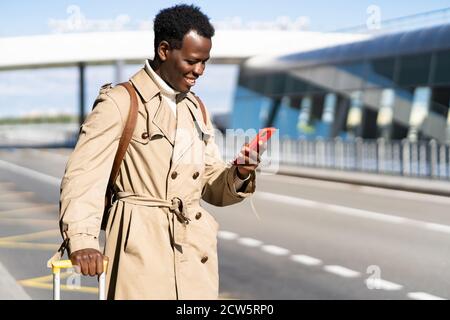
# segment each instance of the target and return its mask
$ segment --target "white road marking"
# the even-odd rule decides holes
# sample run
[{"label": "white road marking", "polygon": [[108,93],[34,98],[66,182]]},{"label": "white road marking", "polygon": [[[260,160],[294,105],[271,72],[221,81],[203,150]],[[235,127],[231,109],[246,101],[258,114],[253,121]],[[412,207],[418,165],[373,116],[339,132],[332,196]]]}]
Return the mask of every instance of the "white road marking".
[{"label": "white road marking", "polygon": [[446,300],[446,299],[433,295],[423,292],[411,292],[406,295],[409,297],[409,298],[417,300]]},{"label": "white road marking", "polygon": [[373,278],[370,278],[365,280],[365,282],[368,288],[371,289],[387,290],[388,291],[400,290],[404,287],[402,285],[392,282],[386,280]]},{"label": "white road marking", "polygon": [[440,232],[449,233],[450,233],[450,226],[446,225],[439,224],[433,223],[426,223],[425,226],[427,229]]},{"label": "white road marking", "polygon": [[[263,242],[259,240],[247,237],[239,238],[238,234],[228,231],[218,231],[218,237],[222,239],[229,240],[239,239],[236,241],[244,246],[253,247],[261,246],[261,250],[270,254],[281,256],[287,255],[291,252],[288,249],[273,245],[262,245]],[[382,279],[370,278],[364,281],[369,289],[373,289],[391,291],[401,290],[403,286],[399,284]],[[346,278],[356,278],[360,276],[360,272],[338,265],[324,265],[323,270],[329,273]],[[321,260],[310,256],[297,254],[299,255],[291,255],[290,258],[294,262],[309,266],[317,266],[322,264]],[[446,300],[443,298],[422,292],[412,292],[407,295],[410,299],[425,300]]]},{"label": "white road marking", "polygon": [[6,161],[0,160],[0,167],[18,174],[27,176],[44,182],[59,187],[61,182],[61,179],[46,174],[21,166],[11,163]]},{"label": "white road marking", "polygon": [[400,198],[408,200],[419,201],[430,202],[434,204],[438,203],[443,204],[450,204],[450,199],[449,197],[430,194],[419,193],[410,191],[397,190],[372,187],[365,186],[361,186],[359,190],[365,193],[369,194],[392,197],[393,198]]},{"label": "white road marking", "polygon": [[350,216],[397,224],[403,224],[439,232],[450,234],[450,226],[434,223],[390,215],[382,213],[360,209],[337,205],[323,203],[316,201],[298,198],[277,194],[265,192],[259,192],[255,195],[262,199],[269,199],[272,201],[282,202],[290,205],[330,211]]},{"label": "white road marking", "polygon": [[262,245],[262,241],[256,240],[257,239],[247,238],[241,238],[238,240],[238,244],[239,243],[246,246],[251,247],[258,247],[258,246]]},{"label": "white road marking", "polygon": [[[450,234],[450,226],[422,221],[406,218],[391,216],[386,214],[336,205],[322,203],[315,201],[270,193],[264,192],[258,192],[257,195],[264,197],[269,197],[274,200],[291,204],[332,211],[343,214],[362,217],[370,219],[393,223],[404,223],[425,228],[430,230],[442,232]],[[11,163],[6,161],[0,160],[0,167],[53,185],[60,186],[61,179],[28,168]],[[391,190],[382,193],[379,188],[361,187],[363,191],[370,191],[367,193],[372,193],[387,194],[395,192],[397,196],[413,200],[417,199],[417,195],[422,196],[424,200],[430,200],[430,197],[436,198],[437,202],[447,203],[447,198],[436,196],[426,196],[410,192]],[[355,278],[360,276],[359,272],[341,266],[333,265],[326,265],[323,269],[328,272],[342,277],[351,278]],[[388,290],[400,290],[402,286],[395,283],[380,279],[367,279],[365,283],[379,289]],[[307,265],[320,265],[322,261],[315,258],[303,255],[292,255],[290,260]],[[444,300],[446,299],[423,292],[411,292],[406,295],[411,299],[422,300]],[[290,250],[272,245],[264,245],[261,249],[266,252],[276,255],[287,255]],[[243,245],[250,247],[256,247],[261,246],[263,242],[256,239],[248,238],[241,238],[237,241]],[[226,231],[219,231],[218,236],[223,239],[229,240],[238,239],[238,234]]]},{"label": "white road marking", "polygon": [[261,247],[261,251],[262,250],[270,254],[280,256],[289,254],[290,252],[289,250],[284,248],[272,245],[265,245]]},{"label": "white road marking", "polygon": [[289,258],[295,262],[306,265],[311,266],[316,266],[322,264],[322,261],[313,257],[312,257],[305,255],[293,255]]},{"label": "white road marking", "polygon": [[343,277],[348,278],[355,278],[360,276],[360,273],[356,271],[340,266],[336,265],[326,265],[328,266],[324,266],[324,270],[327,272]]},{"label": "white road marking", "polygon": [[225,240],[233,240],[238,238],[239,237],[238,234],[231,232],[222,230],[218,232],[218,237]]},{"label": "white road marking", "polygon": [[262,179],[275,180],[279,181],[281,183],[286,183],[293,184],[298,186],[300,180],[302,186],[307,185],[323,189],[337,190],[335,189],[346,190],[352,192],[357,191],[363,193],[374,195],[387,196],[393,198],[401,198],[409,200],[424,201],[433,203],[450,204],[450,199],[449,197],[401,190],[388,189],[380,187],[356,185],[350,183],[333,181],[319,180],[311,178],[280,175],[269,175],[265,176],[261,176]]}]

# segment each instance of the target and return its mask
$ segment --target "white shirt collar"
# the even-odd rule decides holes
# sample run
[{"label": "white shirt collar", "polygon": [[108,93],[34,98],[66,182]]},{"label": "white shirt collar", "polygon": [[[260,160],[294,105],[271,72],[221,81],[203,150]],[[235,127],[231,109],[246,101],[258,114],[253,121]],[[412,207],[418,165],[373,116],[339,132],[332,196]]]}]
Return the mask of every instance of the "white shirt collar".
[{"label": "white shirt collar", "polygon": [[146,71],[156,84],[159,88],[162,94],[170,98],[175,99],[175,96],[180,93],[179,92],[170,87],[152,68],[150,65],[149,60],[146,60],[145,67]]}]

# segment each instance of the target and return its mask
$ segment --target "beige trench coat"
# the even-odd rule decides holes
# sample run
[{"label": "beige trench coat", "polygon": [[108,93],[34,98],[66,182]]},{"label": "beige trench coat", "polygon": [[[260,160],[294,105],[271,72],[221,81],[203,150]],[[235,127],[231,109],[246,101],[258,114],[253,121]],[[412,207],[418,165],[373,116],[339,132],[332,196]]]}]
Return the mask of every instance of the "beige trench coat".
[{"label": "beige trench coat", "polygon": [[[111,209],[106,229],[106,242],[104,253],[110,260],[107,273],[107,289],[108,299],[216,299],[218,295],[217,223],[213,216],[199,205],[200,198],[215,206],[227,206],[241,201],[255,191],[255,175],[240,189],[244,192],[236,192],[234,185],[235,167],[225,165],[214,141],[213,128],[208,114],[207,126],[204,123],[200,108],[193,94],[189,93],[177,103],[177,117],[160,97],[159,89],[143,68],[130,79],[138,94],[139,110],[137,125],[115,183],[118,198]],[[113,161],[128,112],[130,103],[129,95],[123,87],[103,86],[95,103],[96,107],[88,116],[81,128],[78,142],[68,161],[61,185],[60,208],[60,225],[64,237],[68,238],[71,252],[85,248],[99,248],[99,235],[104,203],[104,196]],[[184,214],[189,219],[186,224],[182,219]]]}]

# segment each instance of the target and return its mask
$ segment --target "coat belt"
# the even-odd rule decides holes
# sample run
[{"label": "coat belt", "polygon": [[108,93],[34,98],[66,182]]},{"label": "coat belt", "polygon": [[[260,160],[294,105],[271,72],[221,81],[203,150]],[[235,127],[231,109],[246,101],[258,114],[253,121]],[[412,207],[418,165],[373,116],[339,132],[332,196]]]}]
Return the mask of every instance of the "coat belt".
[{"label": "coat belt", "polygon": [[141,195],[128,192],[118,192],[116,195],[116,200],[125,202],[140,206],[159,207],[163,207],[168,208],[171,213],[172,211],[183,224],[188,224],[190,220],[187,214],[187,210],[188,206],[196,205],[200,204],[198,200],[188,200],[181,197],[174,197],[170,200],[166,200],[158,198],[153,197],[148,195]]},{"label": "coat belt", "polygon": [[[172,213],[172,217],[167,213],[171,243],[173,248],[180,248],[180,244],[184,242],[184,236],[175,231],[179,229],[178,228],[173,219],[175,215],[185,228],[189,223],[190,219],[187,215],[187,207],[194,205],[199,204],[199,200],[187,200],[180,197],[174,197],[170,200],[166,200],[149,196],[150,195],[140,195],[128,192],[118,192],[115,196],[116,200],[140,206],[159,207],[163,207],[168,208],[170,213]],[[179,249],[181,253],[183,249]]]}]

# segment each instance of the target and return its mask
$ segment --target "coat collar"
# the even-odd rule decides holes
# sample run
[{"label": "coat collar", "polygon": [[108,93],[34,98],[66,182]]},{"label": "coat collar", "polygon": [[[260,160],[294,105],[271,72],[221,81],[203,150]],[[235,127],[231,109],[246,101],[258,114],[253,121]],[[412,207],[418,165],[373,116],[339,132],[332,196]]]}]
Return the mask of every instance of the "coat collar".
[{"label": "coat collar", "polygon": [[[143,68],[130,78],[130,80],[146,105],[151,100],[156,97],[158,102],[155,102],[155,110],[153,111],[148,110],[149,114],[153,116],[148,118],[148,126],[151,136],[160,132],[167,138],[173,146],[175,142],[175,138],[172,132],[174,127],[173,121],[178,122],[172,114],[167,114],[172,111],[161,102],[160,89],[144,68]],[[181,94],[179,94],[177,98],[177,105],[181,104],[185,104],[194,118],[196,127],[201,133],[203,139],[207,139],[211,133],[205,123],[197,100],[192,92]]]}]

